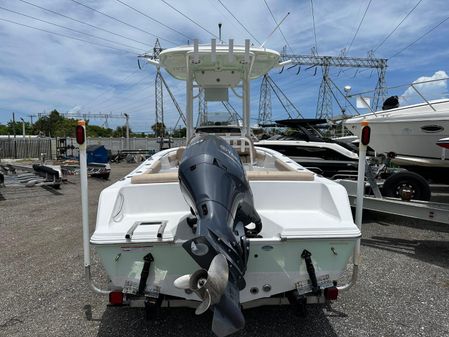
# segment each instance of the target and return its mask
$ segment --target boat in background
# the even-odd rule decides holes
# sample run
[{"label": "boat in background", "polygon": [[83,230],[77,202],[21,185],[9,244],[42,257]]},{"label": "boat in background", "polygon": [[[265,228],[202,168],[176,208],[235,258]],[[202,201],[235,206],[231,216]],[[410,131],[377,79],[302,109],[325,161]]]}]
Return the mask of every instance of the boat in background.
[{"label": "boat in background", "polygon": [[449,180],[447,173],[449,166],[449,161],[442,157],[442,151],[435,145],[449,130],[449,99],[440,99],[418,104],[399,107],[361,115],[347,119],[344,123],[348,130],[355,135],[360,134],[361,122],[366,120],[371,128],[371,138],[370,145],[378,154],[385,154],[392,158],[391,162],[402,167],[420,174],[426,178],[441,181]]},{"label": "boat in background", "polygon": [[333,179],[337,178],[342,174],[346,175],[351,174],[356,175],[358,162],[357,146],[349,142],[342,142],[324,137],[317,128],[318,125],[323,125],[328,122],[324,119],[288,119],[284,120],[279,120],[274,124],[269,126],[290,128],[288,134],[282,135],[277,135],[265,140],[259,141],[254,145],[272,149],[279,152],[305,167],[325,177]]}]

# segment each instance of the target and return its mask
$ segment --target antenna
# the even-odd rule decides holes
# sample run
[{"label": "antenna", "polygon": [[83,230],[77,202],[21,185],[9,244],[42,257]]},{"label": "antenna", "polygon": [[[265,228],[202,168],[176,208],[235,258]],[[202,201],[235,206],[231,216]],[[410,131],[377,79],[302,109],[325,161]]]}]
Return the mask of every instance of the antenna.
[{"label": "antenna", "polygon": [[221,31],[222,23],[218,23],[219,35],[219,41],[222,42],[222,37],[221,39],[222,35],[221,37]]},{"label": "antenna", "polygon": [[265,44],[268,40],[273,34],[280,26],[290,13],[289,11],[284,17],[277,25],[274,29],[265,40],[261,45],[260,48],[263,48]]}]

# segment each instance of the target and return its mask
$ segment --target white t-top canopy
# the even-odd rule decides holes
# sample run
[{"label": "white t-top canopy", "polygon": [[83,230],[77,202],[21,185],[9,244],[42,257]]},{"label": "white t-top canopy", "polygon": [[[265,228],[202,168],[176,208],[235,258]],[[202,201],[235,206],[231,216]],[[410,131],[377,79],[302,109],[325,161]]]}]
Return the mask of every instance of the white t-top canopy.
[{"label": "white t-top canopy", "polygon": [[242,106],[243,126],[245,134],[249,137],[250,131],[250,81],[266,74],[273,68],[279,66],[280,54],[274,50],[252,47],[249,40],[245,40],[245,46],[235,45],[232,38],[227,45],[217,44],[214,38],[209,45],[199,45],[198,40],[194,40],[193,45],[183,46],[167,49],[161,52],[157,61],[147,56],[147,61],[159,67],[165,68],[168,73],[177,79],[186,81],[186,116],[187,136],[189,140],[193,135],[193,101],[195,97],[193,91],[194,84],[205,89],[205,101],[228,101],[228,89],[242,85],[242,95],[236,95],[242,99]]},{"label": "white t-top canopy", "polygon": [[[274,67],[278,65],[280,56],[278,52],[269,49],[240,46],[230,44],[226,45],[216,45],[212,43],[207,45],[191,45],[167,49],[161,52],[159,59],[160,66],[164,68],[175,78],[181,80],[187,80],[187,56],[191,61],[189,65],[195,75],[195,80],[200,84],[207,87],[233,87],[237,85],[242,78],[242,74],[245,69],[245,65],[249,65],[250,72],[249,77],[250,80],[255,79],[267,73]],[[218,76],[211,76],[214,74]]]}]

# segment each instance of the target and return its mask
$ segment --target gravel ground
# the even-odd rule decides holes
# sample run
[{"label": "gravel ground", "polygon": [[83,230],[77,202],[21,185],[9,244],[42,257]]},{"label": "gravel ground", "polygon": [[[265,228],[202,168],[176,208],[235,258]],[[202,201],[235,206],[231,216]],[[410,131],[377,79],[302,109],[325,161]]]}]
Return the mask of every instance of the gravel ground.
[{"label": "gravel ground", "polygon": [[[0,236],[2,240],[0,247],[0,336],[165,336],[211,336],[210,330],[211,313],[195,317],[193,309],[176,309],[164,310],[160,319],[154,322],[144,322],[142,309],[107,307],[107,298],[95,294],[87,288],[83,276],[82,238],[79,177],[72,177],[57,191],[38,187],[28,188],[0,188]],[[265,307],[245,311],[246,328],[235,336],[449,336],[449,226],[370,213],[365,213],[363,227],[362,262],[359,282],[329,307],[312,306],[306,318],[299,317],[288,307]],[[134,165],[122,164],[113,166],[110,181],[89,179],[90,223],[94,224],[98,197],[101,190],[130,171]],[[105,279],[98,264],[93,270],[100,280]]]}]

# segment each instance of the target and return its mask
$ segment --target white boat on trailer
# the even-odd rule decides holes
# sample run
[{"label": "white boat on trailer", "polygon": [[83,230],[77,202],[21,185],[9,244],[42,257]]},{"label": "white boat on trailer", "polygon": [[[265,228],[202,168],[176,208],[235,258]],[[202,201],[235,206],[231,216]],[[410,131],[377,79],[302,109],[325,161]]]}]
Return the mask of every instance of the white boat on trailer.
[{"label": "white boat on trailer", "polygon": [[[213,39],[210,45],[194,45],[163,50],[159,60],[147,60],[166,70],[177,79],[186,80],[186,94],[187,146],[159,151],[124,178],[102,191],[99,202],[95,231],[90,240],[110,279],[108,290],[97,289],[91,278],[87,220],[84,220],[85,267],[92,289],[99,293],[108,294],[111,304],[144,305],[149,313],[161,306],[194,306],[198,315],[210,308],[214,312],[212,331],[219,336],[225,336],[244,327],[244,318],[241,309],[260,305],[292,303],[299,306],[336,299],[339,291],[348,289],[357,279],[361,232],[353,220],[346,191],[342,186],[305,169],[289,158],[273,150],[254,146],[250,138],[249,82],[279,65],[279,53],[268,49],[251,47],[248,39],[243,46],[236,46],[231,39],[228,45],[217,45]],[[195,134],[193,128],[194,87],[204,87],[207,99],[221,100],[227,97],[229,89],[242,88],[243,128],[241,133],[224,133],[220,135]],[[342,285],[340,280],[347,268],[353,255],[352,278]]]},{"label": "white boat on trailer", "polygon": [[355,135],[360,135],[360,124],[363,120],[369,122],[372,134],[370,145],[377,153],[383,153],[394,152],[397,156],[416,158],[441,159],[441,151],[434,144],[448,132],[449,128],[449,99],[441,99],[413,105],[403,106],[387,110],[370,113],[352,117],[344,122],[347,128]]},{"label": "white boat on trailer", "polygon": [[372,131],[370,146],[379,154],[387,154],[393,158],[392,163],[418,173],[429,179],[445,182],[449,181],[447,173],[449,166],[449,161],[443,157],[441,149],[436,146],[437,141],[447,135],[449,128],[449,99],[440,99],[412,105],[397,107],[391,109],[374,112],[352,117],[344,122],[349,131],[355,135],[359,135],[361,121],[368,121]]}]

